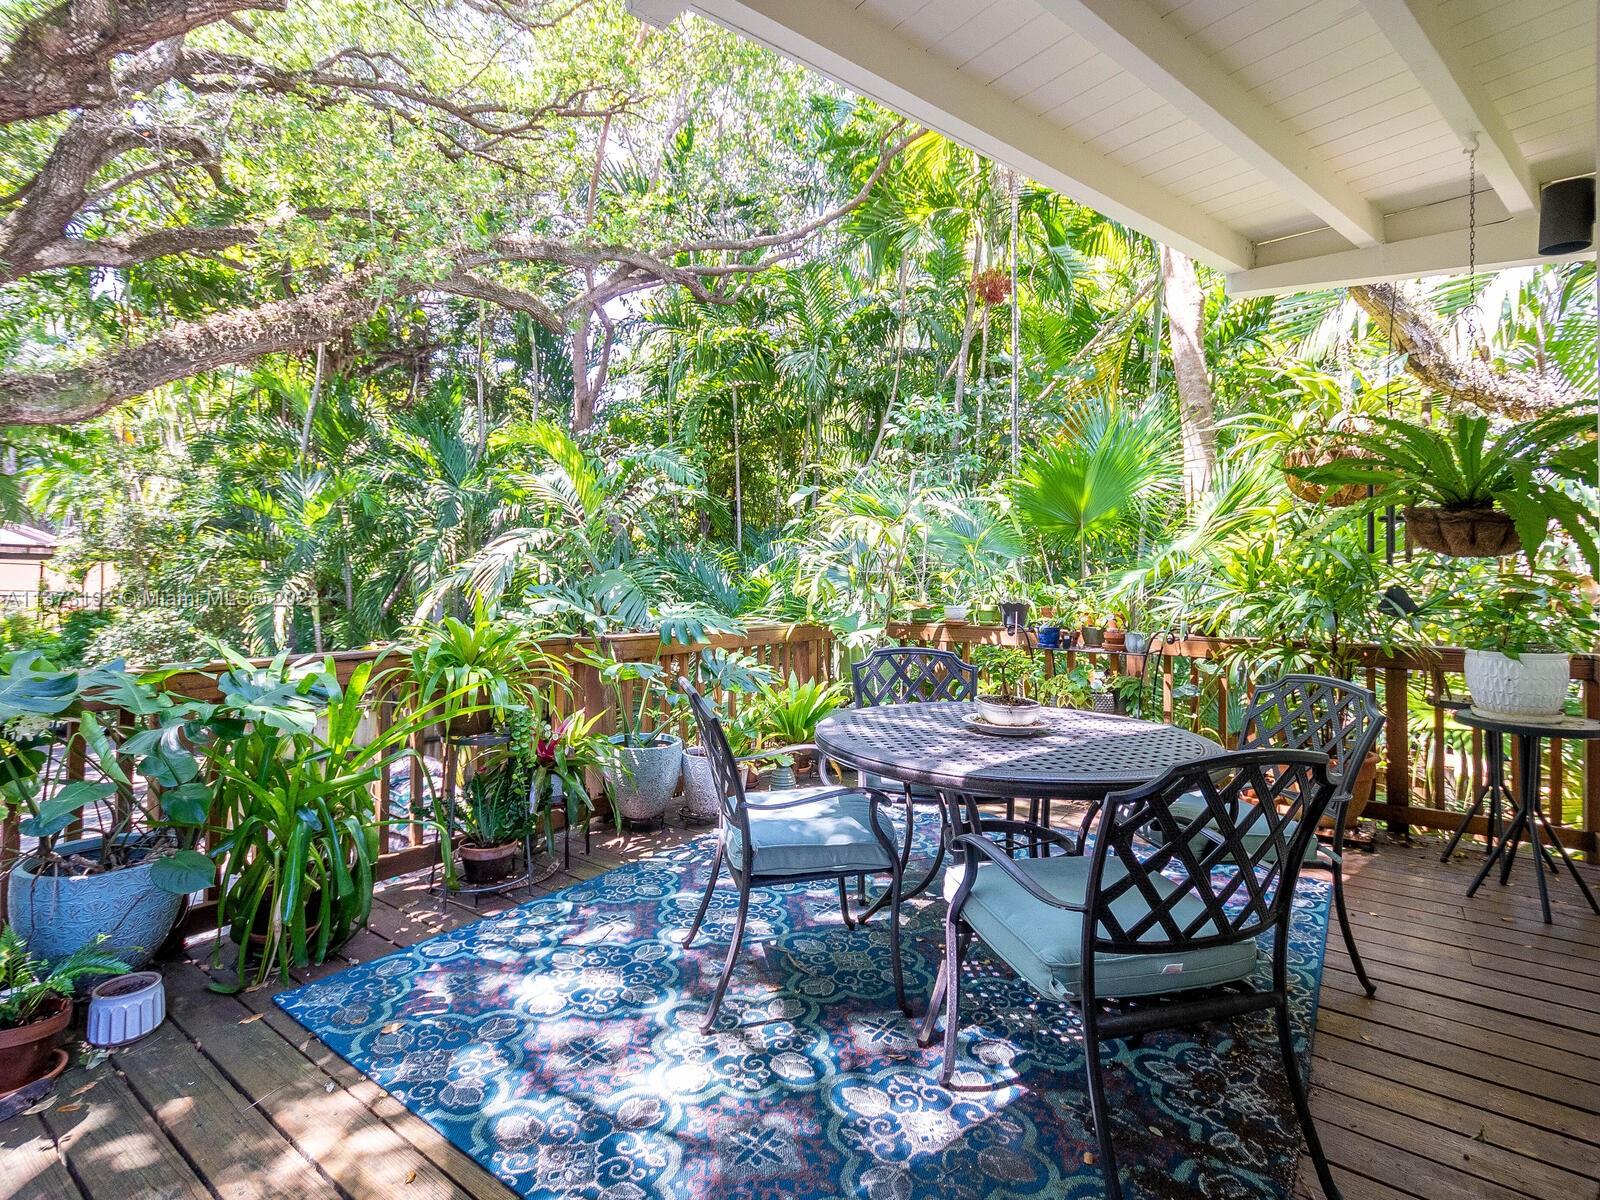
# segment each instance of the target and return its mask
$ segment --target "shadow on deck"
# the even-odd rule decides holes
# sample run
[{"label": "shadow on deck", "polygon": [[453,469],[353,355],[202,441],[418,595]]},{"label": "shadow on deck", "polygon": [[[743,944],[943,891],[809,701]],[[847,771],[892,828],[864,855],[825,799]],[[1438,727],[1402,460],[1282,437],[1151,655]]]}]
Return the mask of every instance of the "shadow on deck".
[{"label": "shadow on deck", "polygon": [[[1587,1198],[1600,1194],[1600,918],[1590,914],[1569,880],[1554,883],[1555,925],[1543,926],[1525,857],[1505,890],[1491,883],[1471,901],[1464,894],[1479,856],[1470,849],[1441,865],[1435,839],[1350,856],[1349,891],[1352,919],[1379,995],[1369,1001],[1358,986],[1336,932],[1330,941],[1314,1055],[1312,1104],[1347,1200]],[[171,1019],[157,1034],[91,1068],[69,1070],[47,1110],[0,1125],[0,1197],[24,1200],[252,1200],[259,1197],[505,1200],[512,1193],[275,1008],[270,987],[232,998],[207,992],[203,960],[167,966]],[[376,957],[520,900],[442,905],[414,878],[381,888],[371,922],[321,974]],[[682,837],[682,830],[628,839],[596,835],[593,853],[535,891],[554,890]],[[1299,1197],[1320,1195],[1305,1163]]]}]

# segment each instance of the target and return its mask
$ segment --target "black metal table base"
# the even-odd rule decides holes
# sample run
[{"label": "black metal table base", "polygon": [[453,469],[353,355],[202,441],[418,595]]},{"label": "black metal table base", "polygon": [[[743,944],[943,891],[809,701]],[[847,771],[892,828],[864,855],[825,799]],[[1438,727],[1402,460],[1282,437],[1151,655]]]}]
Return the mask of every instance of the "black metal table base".
[{"label": "black metal table base", "polygon": [[1469,897],[1474,895],[1498,862],[1500,885],[1507,886],[1519,846],[1525,838],[1535,855],[1535,873],[1544,924],[1553,924],[1548,885],[1543,865],[1559,878],[1560,868],[1551,852],[1552,847],[1565,866],[1594,913],[1600,916],[1600,903],[1578,869],[1543,808],[1540,793],[1542,766],[1539,741],[1545,736],[1560,736],[1560,731],[1551,730],[1549,734],[1519,732],[1512,732],[1519,740],[1514,791],[1515,812],[1504,834],[1493,843],[1483,864],[1467,891]]}]

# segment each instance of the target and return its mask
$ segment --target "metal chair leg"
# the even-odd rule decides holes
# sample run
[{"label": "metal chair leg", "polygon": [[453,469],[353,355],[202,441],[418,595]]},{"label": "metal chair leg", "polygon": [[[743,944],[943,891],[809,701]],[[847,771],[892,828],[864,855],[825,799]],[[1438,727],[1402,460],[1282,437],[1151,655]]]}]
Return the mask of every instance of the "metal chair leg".
[{"label": "metal chair leg", "polygon": [[838,881],[840,907],[843,920],[846,928],[852,930],[856,927],[856,922],[852,917],[850,912],[848,887],[845,877],[841,876]]},{"label": "metal chair leg", "polygon": [[1347,911],[1343,883],[1342,869],[1339,861],[1334,861],[1331,868],[1333,877],[1334,898],[1336,911],[1347,952],[1359,981],[1369,997],[1375,996],[1376,988],[1369,978],[1356,944]]},{"label": "metal chair leg", "polygon": [[940,1079],[941,1086],[948,1086],[953,1076],[959,1026],[959,1003],[961,955],[955,923],[946,921],[946,969],[948,976],[945,999],[945,1024]]},{"label": "metal chair leg", "polygon": [[900,909],[901,874],[897,869],[892,876],[889,918],[890,922],[890,943],[893,979],[897,1002],[902,1014],[909,1018],[912,1014],[905,992],[903,968],[901,956]]},{"label": "metal chair leg", "polygon": [[1092,1121],[1097,1138],[1106,1200],[1121,1200],[1122,1194],[1119,1170],[1113,1138],[1109,1107],[1105,1093],[1104,1069],[1098,1036],[1094,1032],[1094,1021],[1090,1002],[1083,1005],[1085,1063]]},{"label": "metal chair leg", "polygon": [[918,1045],[925,1048],[932,1044],[940,1010],[946,992],[948,962],[942,961],[936,975],[933,991],[929,999],[928,1005],[922,1025],[917,1037]]},{"label": "metal chair leg", "polygon": [[723,855],[723,849],[719,839],[707,885],[690,928],[682,943],[684,948],[689,948],[702,925],[719,878]]},{"label": "metal chair leg", "polygon": [[747,881],[741,881],[739,903],[735,926],[722,973],[715,990],[709,1010],[701,1026],[701,1034],[709,1033],[714,1025],[729,982],[742,941],[748,913],[750,889]]},{"label": "metal chair leg", "polygon": [[1280,1051],[1288,1078],[1297,1117],[1320,1183],[1327,1200],[1342,1200],[1342,1194],[1334,1180],[1314,1123],[1299,1065],[1295,1055],[1287,1000],[1280,998],[1275,1010]]}]

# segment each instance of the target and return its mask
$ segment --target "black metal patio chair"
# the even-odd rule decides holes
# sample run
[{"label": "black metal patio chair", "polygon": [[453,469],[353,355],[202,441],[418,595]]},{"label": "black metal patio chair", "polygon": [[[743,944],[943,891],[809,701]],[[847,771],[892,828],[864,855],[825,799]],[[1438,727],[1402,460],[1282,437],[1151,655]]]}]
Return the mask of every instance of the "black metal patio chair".
[{"label": "black metal patio chair", "polygon": [[[977,697],[980,670],[951,651],[917,646],[880,647],[861,660],[851,664],[852,701],[855,708],[934,701],[970,701]],[[862,786],[901,796],[905,807],[905,829],[899,858],[902,875],[909,865],[915,829],[914,807],[917,803],[938,804],[940,799],[934,790],[920,785],[905,784],[863,771],[860,781]],[[925,890],[943,863],[945,849],[942,839],[930,872],[906,894],[911,899]],[[861,914],[866,921],[882,907],[886,898],[881,896]],[[866,904],[865,882],[863,877],[857,879],[858,899]],[[1014,801],[1007,811],[1014,814]]]},{"label": "black metal patio chair", "polygon": [[680,677],[677,685],[688,698],[719,799],[718,841],[706,889],[683,944],[689,948],[701,927],[724,864],[739,892],[737,916],[723,969],[701,1029],[709,1033],[716,1020],[743,940],[751,891],[759,887],[830,879],[838,882],[842,918],[848,929],[856,924],[849,911],[847,880],[868,873],[889,873],[890,949],[895,995],[901,1011],[911,1015],[905,996],[900,949],[899,908],[901,877],[900,861],[879,806],[888,798],[879,791],[829,786],[826,762],[818,761],[824,785],[777,792],[745,793],[740,764],[757,758],[815,748],[795,745],[740,758],[733,754],[718,717],[688,679]]},{"label": "black metal patio chair", "polygon": [[[931,1043],[942,1003],[945,1013],[941,1082],[949,1085],[957,1056],[962,963],[974,936],[1045,997],[1080,1006],[1091,1111],[1109,1200],[1122,1197],[1100,1050],[1100,1043],[1272,1009],[1297,1119],[1326,1196],[1340,1200],[1312,1119],[1293,1044],[1288,998],[1288,945],[1294,887],[1307,850],[1336,789],[1323,753],[1274,749],[1238,752],[1175,768],[1158,781],[1109,795],[1094,813],[1090,851],[1078,854],[1076,839],[1041,826],[1036,836],[1062,852],[1014,859],[996,840],[968,833],[955,839],[956,864],[949,871],[944,961],[919,1040]],[[1262,990],[1250,982],[1258,963],[1258,936],[1275,931],[1270,986]],[[1203,808],[1190,819],[1177,815],[1177,800],[1198,796]]]},{"label": "black metal patio chair", "polygon": [[[1358,980],[1370,997],[1376,990],[1365,969],[1347,914],[1342,868],[1348,809],[1358,772],[1376,742],[1385,720],[1372,692],[1347,680],[1310,674],[1290,674],[1258,689],[1245,715],[1238,749],[1274,748],[1317,751],[1328,755],[1337,782],[1327,815],[1333,830],[1328,845],[1313,837],[1303,866],[1331,872],[1339,928]],[[1184,821],[1201,814],[1203,803],[1196,797],[1177,800],[1173,810]]]}]

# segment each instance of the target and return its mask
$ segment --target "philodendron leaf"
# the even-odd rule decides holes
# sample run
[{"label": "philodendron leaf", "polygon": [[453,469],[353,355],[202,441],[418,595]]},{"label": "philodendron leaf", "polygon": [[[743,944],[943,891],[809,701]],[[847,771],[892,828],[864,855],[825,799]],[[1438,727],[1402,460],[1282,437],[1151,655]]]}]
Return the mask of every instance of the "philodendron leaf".
[{"label": "philodendron leaf", "polygon": [[162,810],[167,821],[174,825],[187,826],[199,826],[204,824],[207,818],[212,798],[212,788],[202,781],[192,781],[162,792],[161,797]]},{"label": "philodendron leaf", "polygon": [[211,860],[205,855],[195,850],[186,849],[154,860],[151,864],[151,879],[161,890],[174,895],[187,895],[210,886],[215,881],[215,869]]},{"label": "philodendron leaf", "polygon": [[38,838],[53,836],[66,828],[82,809],[114,794],[115,790],[113,784],[101,782],[74,781],[65,785],[52,797],[41,804],[37,814],[24,819],[20,824],[21,834]]}]

